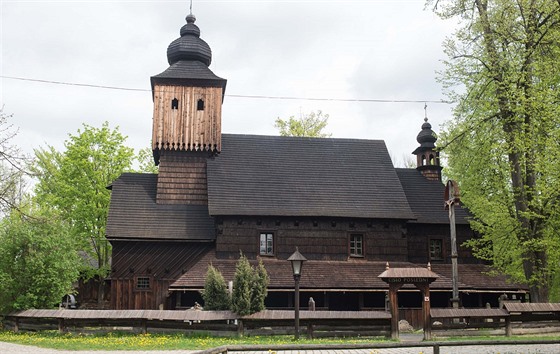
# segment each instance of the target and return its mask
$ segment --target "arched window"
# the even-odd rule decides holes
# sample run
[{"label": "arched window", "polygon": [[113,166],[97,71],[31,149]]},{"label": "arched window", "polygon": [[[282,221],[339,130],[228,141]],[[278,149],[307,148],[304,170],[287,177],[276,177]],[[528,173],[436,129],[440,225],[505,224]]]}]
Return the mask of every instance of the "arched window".
[{"label": "arched window", "polygon": [[174,98],[171,102],[171,108],[174,109],[178,109],[178,103],[179,103],[178,99]]},{"label": "arched window", "polygon": [[204,101],[201,99],[200,98],[197,102],[197,110],[199,111],[203,111],[204,109]]},{"label": "arched window", "polygon": [[426,165],[426,157],[427,156],[423,155],[421,157],[421,164],[422,166]]},{"label": "arched window", "polygon": [[431,154],[429,156],[429,162],[428,160],[429,165],[434,165],[434,156],[435,155]]}]

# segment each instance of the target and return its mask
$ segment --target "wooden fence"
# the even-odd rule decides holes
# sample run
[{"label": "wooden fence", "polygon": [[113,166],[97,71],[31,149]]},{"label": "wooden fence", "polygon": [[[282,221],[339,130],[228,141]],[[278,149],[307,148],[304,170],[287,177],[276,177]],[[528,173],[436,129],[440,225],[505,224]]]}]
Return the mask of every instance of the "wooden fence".
[{"label": "wooden fence", "polygon": [[[470,333],[477,333],[472,331],[463,331],[466,329],[482,329],[495,330],[490,334],[497,334],[501,333],[510,336],[514,334],[544,333],[545,329],[550,332],[560,332],[560,304],[556,303],[505,303],[503,309],[478,308],[464,309],[452,309],[448,308],[444,309],[432,308],[430,314],[432,322],[437,321],[439,325],[432,325],[432,331],[437,335],[464,335]],[[459,331],[452,332],[454,329]]]},{"label": "wooden fence", "polygon": [[[160,330],[171,329],[194,333],[201,331],[217,335],[294,334],[294,311],[282,310],[266,310],[252,315],[240,317],[230,311],[168,310],[74,310],[60,309],[58,310],[26,310],[6,315],[5,324],[15,331],[57,328],[60,332],[79,331],[85,328],[111,328],[123,330],[131,330],[143,333]],[[300,311],[300,324],[310,337],[327,336],[390,336],[390,314],[383,311]]]},{"label": "wooden fence", "polygon": [[[188,333],[204,332],[215,335],[247,335],[294,334],[294,310],[267,310],[247,316],[239,316],[229,311],[171,310],[79,310],[59,309],[57,310],[26,310],[7,315],[4,321],[6,327],[15,330],[34,330],[52,328],[62,331],[82,331],[86,328],[117,330],[130,330],[144,333],[171,329]],[[439,322],[432,326],[434,334],[438,336],[450,335],[450,331],[456,330],[455,335],[474,334],[478,332],[464,329],[482,329],[497,330],[506,335],[529,333],[528,330],[541,330],[544,326],[560,333],[560,304],[507,303],[504,309],[475,308],[467,309],[431,309],[431,323]],[[391,336],[391,314],[384,311],[314,311],[302,310],[300,314],[301,332],[313,337]]]}]

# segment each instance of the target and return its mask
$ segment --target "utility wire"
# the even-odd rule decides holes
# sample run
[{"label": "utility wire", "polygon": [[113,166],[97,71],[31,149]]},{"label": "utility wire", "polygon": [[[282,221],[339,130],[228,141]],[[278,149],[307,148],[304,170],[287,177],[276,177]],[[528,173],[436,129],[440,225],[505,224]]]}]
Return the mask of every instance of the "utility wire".
[{"label": "utility wire", "polygon": [[[375,99],[333,98],[296,97],[294,96],[279,96],[257,95],[246,95],[226,94],[225,97],[239,98],[258,99],[281,100],[295,100],[318,101],[353,102],[387,103],[425,103],[446,104],[450,104],[453,102],[442,100],[417,100],[395,99]],[[150,89],[131,88],[112,86],[97,85],[93,84],[75,83],[58,81],[35,79],[0,75],[0,78],[23,81],[37,82],[42,83],[60,85],[74,86],[96,88],[129,91],[152,92]]]}]

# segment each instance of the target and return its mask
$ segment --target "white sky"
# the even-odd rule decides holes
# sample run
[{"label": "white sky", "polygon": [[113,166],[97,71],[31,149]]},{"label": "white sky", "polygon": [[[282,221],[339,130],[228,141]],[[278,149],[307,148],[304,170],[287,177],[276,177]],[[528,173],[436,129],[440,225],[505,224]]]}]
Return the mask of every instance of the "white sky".
[{"label": "white sky", "polygon": [[[415,138],[424,119],[424,103],[376,103],[238,98],[227,95],[240,95],[389,100],[444,100],[441,85],[436,82],[436,71],[443,68],[442,42],[453,30],[453,23],[442,21],[424,6],[424,0],[396,1],[211,1],[195,0],[192,8],[202,35],[213,51],[211,69],[215,74],[228,80],[222,115],[223,133],[234,133],[275,135],[274,120],[320,109],[330,115],[327,131],[335,137],[385,140],[391,154],[398,164],[418,146]],[[168,68],[166,47],[176,39],[188,13],[189,1],[22,1],[0,0],[0,74],[4,76],[150,90],[150,77]],[[52,145],[61,150],[69,134],[75,134],[83,123],[98,127],[106,120],[128,137],[127,144],[137,149],[149,146],[151,137],[152,101],[150,91],[130,91],[59,85],[0,78],[0,101],[5,113],[14,115],[11,122],[20,129],[15,143],[27,153],[41,146]],[[428,117],[437,133],[440,124],[451,118],[451,106],[428,102]]]}]

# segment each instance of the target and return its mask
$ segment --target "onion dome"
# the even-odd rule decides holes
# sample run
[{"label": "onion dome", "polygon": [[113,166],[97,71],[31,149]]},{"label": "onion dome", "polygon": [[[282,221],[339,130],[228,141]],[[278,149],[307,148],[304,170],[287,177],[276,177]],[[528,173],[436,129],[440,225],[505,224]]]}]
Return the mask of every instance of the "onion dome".
[{"label": "onion dome", "polygon": [[424,122],[422,125],[421,129],[422,129],[417,136],[416,140],[420,145],[421,147],[428,148],[435,148],[435,143],[437,140],[437,136],[435,132],[431,129],[432,127],[430,123],[428,123],[428,118],[424,118]]},{"label": "onion dome", "polygon": [[194,23],[196,19],[194,15],[190,14],[186,18],[187,23],[181,28],[180,33],[181,37],[173,41],[168,47],[167,51],[168,63],[172,65],[177,62],[182,60],[191,61],[199,61],[208,66],[210,65],[212,55],[210,47],[205,41],[200,38],[200,28]]}]

